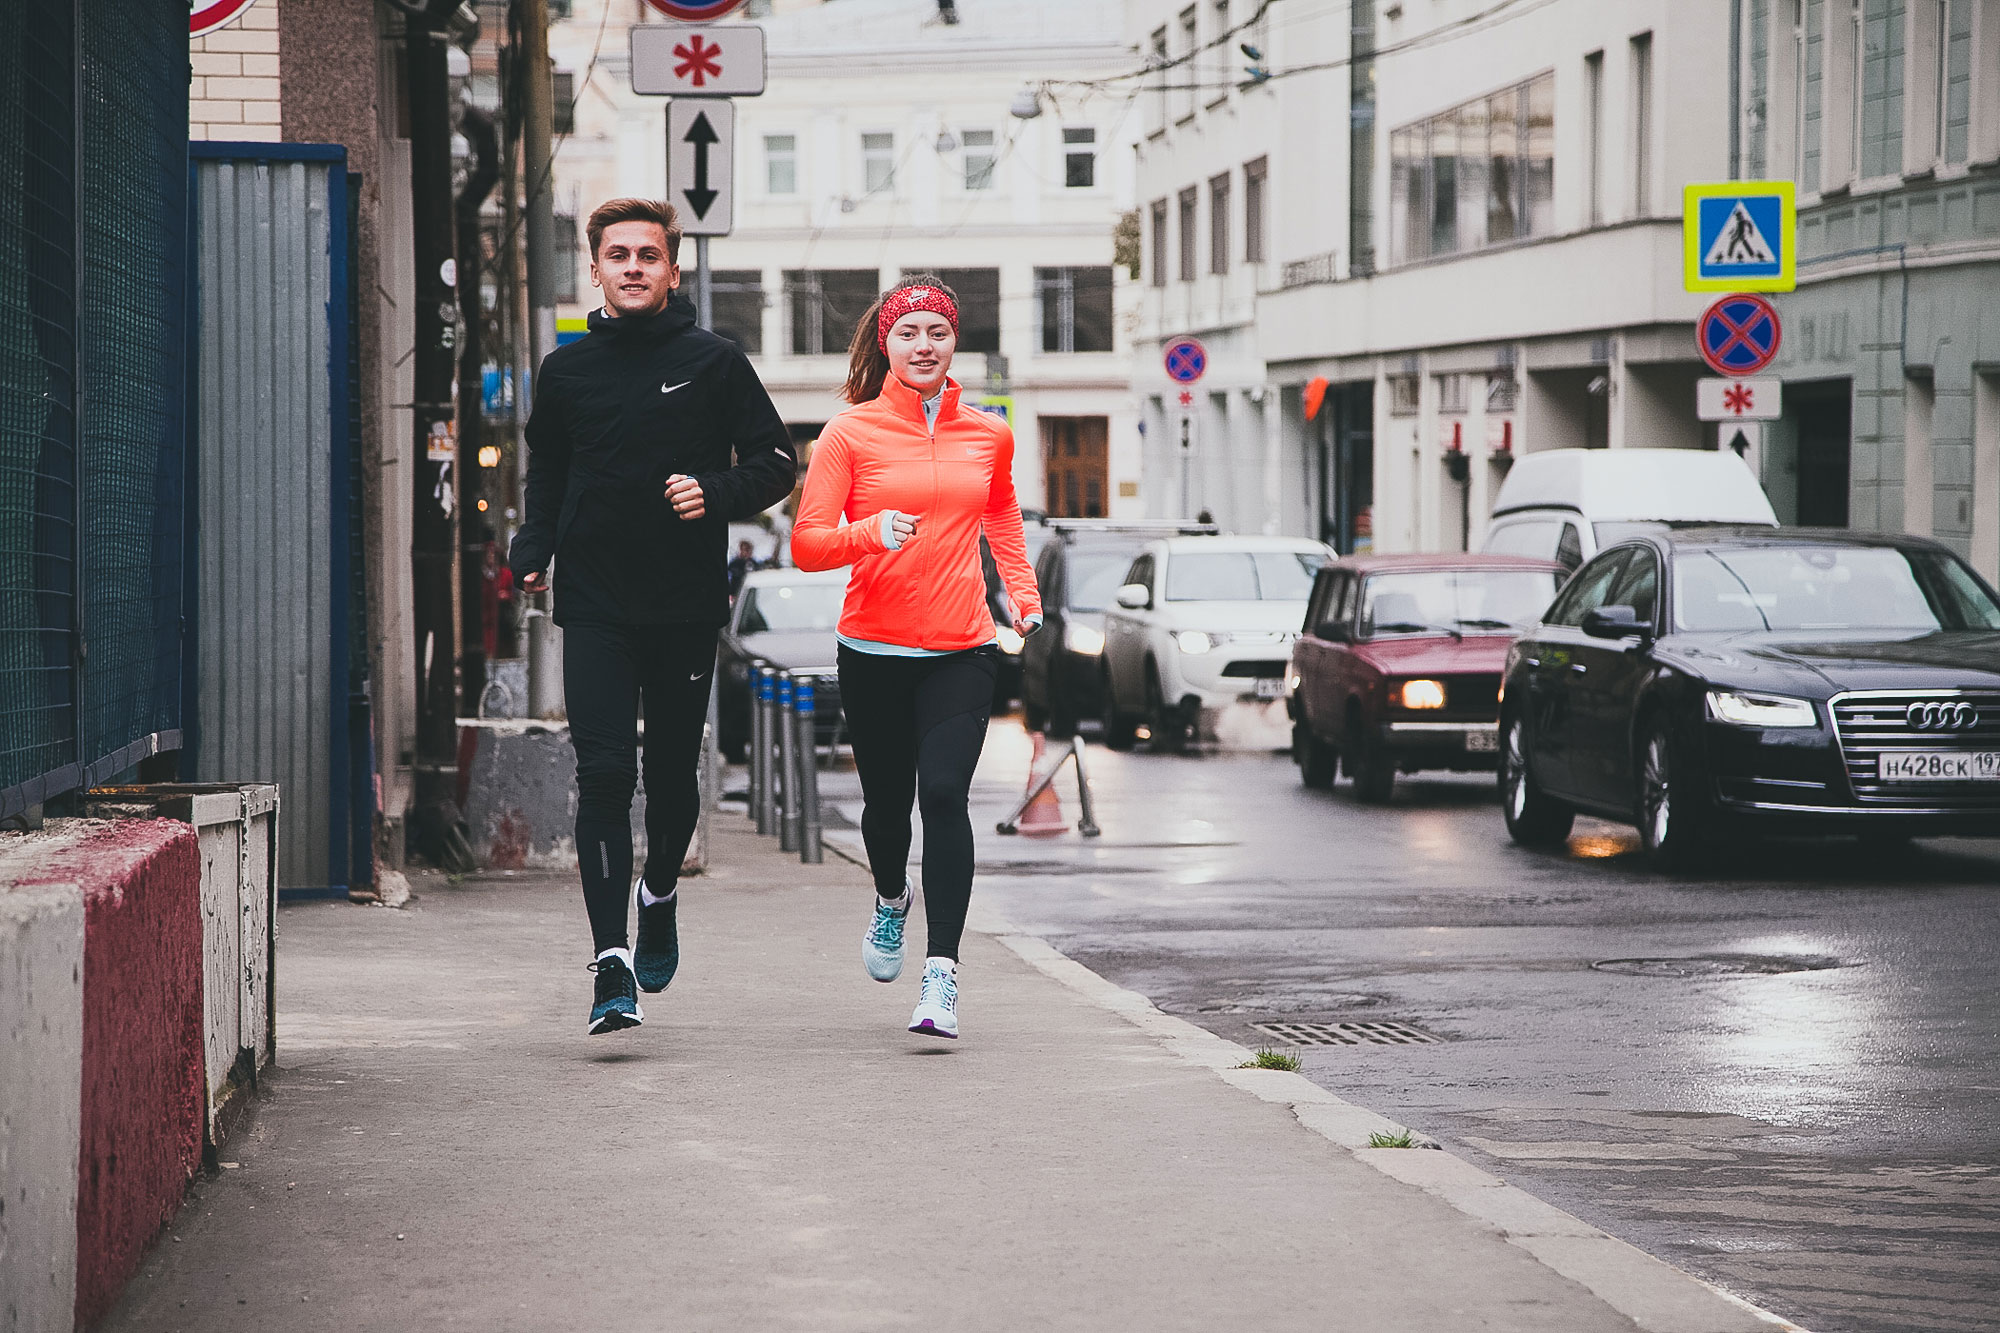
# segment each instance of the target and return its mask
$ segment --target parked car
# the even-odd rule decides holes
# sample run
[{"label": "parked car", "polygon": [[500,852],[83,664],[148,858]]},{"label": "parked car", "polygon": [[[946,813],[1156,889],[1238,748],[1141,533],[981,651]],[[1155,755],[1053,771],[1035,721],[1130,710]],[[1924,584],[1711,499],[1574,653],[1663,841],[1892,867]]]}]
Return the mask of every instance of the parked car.
[{"label": "parked car", "polygon": [[753,663],[822,673],[815,690],[817,744],[832,744],[838,736],[842,718],[836,668],[837,626],[848,578],[847,568],[814,573],[788,568],[749,572],[718,644],[718,743],[730,762],[742,762],[748,750],[750,709],[749,678]]},{"label": "parked car", "polygon": [[1528,454],[1515,462],[1500,487],[1483,547],[1484,551],[1555,560],[1572,571],[1587,559],[1647,527],[1721,523],[1776,526],[1779,521],[1756,477],[1734,452],[1656,448],[1608,450],[1561,449]]},{"label": "parked car", "polygon": [[1079,720],[1101,718],[1105,612],[1144,543],[1160,536],[1214,534],[1214,526],[1167,521],[1049,520],[1036,568],[1045,619],[1043,629],[1027,640],[1022,653],[1021,699],[1028,729],[1063,736],[1072,735]]},{"label": "parked car", "polygon": [[1307,787],[1328,787],[1343,766],[1363,801],[1387,801],[1398,773],[1426,769],[1491,770],[1498,765],[1498,688],[1512,638],[1540,618],[1556,594],[1564,572],[1556,562],[1507,556],[1469,555],[1381,555],[1344,560],[1320,570],[1292,656],[1290,711],[1294,726],[1293,753]]},{"label": "parked car", "polygon": [[[995,625],[995,636],[1001,655],[1001,665],[996,679],[994,712],[1004,712],[1022,693],[1024,637],[1013,629],[1014,609],[1001,579],[989,545],[982,535],[980,547],[983,574],[986,582],[987,600]],[[1022,510],[1023,527],[1029,565],[1032,569],[1050,534],[1046,518],[1038,511]]]},{"label": "parked car", "polygon": [[1916,537],[1745,527],[1651,533],[1608,550],[1577,572],[1543,619],[1510,650],[1503,699],[1500,780],[1507,829],[1522,844],[1554,844],[1565,838],[1577,810],[1637,825],[1645,850],[1664,865],[1687,865],[1729,831],[1844,831],[1888,842],[1920,834],[2000,834],[2000,602],[1993,590],[1946,546]]},{"label": "parked car", "polygon": [[1240,701],[1269,702],[1281,699],[1291,651],[1317,571],[1335,556],[1324,544],[1306,539],[1251,536],[1176,536],[1147,542],[1132,563],[1106,612],[1102,684],[1107,745],[1128,749],[1144,725],[1156,747],[1172,750],[1199,733],[1208,713]]}]

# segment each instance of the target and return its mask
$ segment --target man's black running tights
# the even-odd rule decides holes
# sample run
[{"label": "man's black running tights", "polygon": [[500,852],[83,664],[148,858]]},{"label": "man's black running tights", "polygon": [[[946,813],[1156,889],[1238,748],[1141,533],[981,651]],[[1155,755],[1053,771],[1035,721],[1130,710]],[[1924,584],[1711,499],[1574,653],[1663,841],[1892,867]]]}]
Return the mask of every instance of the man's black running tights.
[{"label": "man's black running tights", "polygon": [[[576,755],[579,798],[575,829],[576,846],[595,952],[627,945],[633,858],[631,805],[643,752],[648,853],[644,873],[651,894],[662,898],[674,890],[699,814],[698,768],[700,745],[716,657],[717,629],[685,624],[633,626],[571,623],[564,630],[564,684],[571,736]],[[642,698],[646,723],[642,748],[638,723]]]}]

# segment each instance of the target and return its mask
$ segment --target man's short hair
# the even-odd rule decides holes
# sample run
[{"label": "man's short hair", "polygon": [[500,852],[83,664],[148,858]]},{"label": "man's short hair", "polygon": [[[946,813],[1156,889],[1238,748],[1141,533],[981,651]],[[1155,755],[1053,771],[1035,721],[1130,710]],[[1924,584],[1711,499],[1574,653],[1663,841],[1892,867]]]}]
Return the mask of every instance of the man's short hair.
[{"label": "man's short hair", "polygon": [[678,263],[678,250],[682,233],[675,208],[668,202],[633,197],[611,199],[597,207],[587,219],[586,233],[592,260],[596,261],[604,229],[612,225],[632,221],[653,223],[662,227],[665,233],[668,258],[671,263]]}]

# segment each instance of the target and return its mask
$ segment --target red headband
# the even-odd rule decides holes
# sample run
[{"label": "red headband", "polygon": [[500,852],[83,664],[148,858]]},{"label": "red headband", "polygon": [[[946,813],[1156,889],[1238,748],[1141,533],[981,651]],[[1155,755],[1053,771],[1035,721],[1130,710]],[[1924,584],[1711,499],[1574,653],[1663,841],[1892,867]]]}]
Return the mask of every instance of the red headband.
[{"label": "red headband", "polygon": [[883,300],[878,318],[878,347],[885,352],[888,333],[899,319],[911,313],[930,312],[945,318],[956,336],[959,326],[958,309],[948,294],[940,288],[929,286],[914,286],[893,291]]}]

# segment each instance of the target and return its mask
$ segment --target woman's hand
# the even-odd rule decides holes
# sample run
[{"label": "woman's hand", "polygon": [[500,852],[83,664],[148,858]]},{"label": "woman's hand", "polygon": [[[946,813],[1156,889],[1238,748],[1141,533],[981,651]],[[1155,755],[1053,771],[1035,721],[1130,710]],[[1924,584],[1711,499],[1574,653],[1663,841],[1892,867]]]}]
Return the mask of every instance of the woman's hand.
[{"label": "woman's hand", "polygon": [[672,505],[678,517],[684,520],[698,520],[705,516],[705,502],[699,483],[693,478],[680,474],[675,474],[666,480],[665,497]]},{"label": "woman's hand", "polygon": [[898,548],[908,545],[915,536],[919,520],[918,516],[898,512],[892,518],[890,528],[893,535],[894,545]]}]

